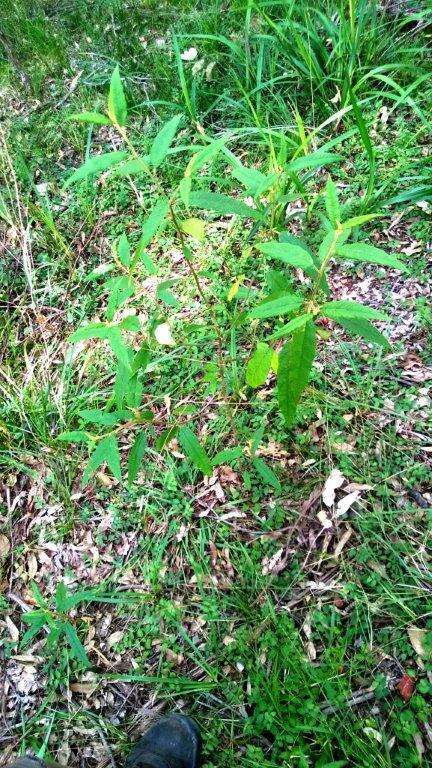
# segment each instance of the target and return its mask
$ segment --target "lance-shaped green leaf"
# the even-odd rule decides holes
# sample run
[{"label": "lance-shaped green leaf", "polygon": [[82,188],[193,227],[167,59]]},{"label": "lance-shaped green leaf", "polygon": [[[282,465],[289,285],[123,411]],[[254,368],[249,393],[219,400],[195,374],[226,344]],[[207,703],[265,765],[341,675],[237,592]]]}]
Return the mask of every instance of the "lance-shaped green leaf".
[{"label": "lance-shaped green leaf", "polygon": [[279,362],[277,386],[278,401],[281,411],[288,426],[292,426],[294,422],[297,408],[301,395],[308,383],[316,348],[316,330],[314,322],[310,321],[294,333],[292,339],[285,344],[279,355]]},{"label": "lance-shaped green leaf", "polygon": [[301,246],[285,242],[272,241],[256,245],[257,249],[270,258],[278,259],[289,265],[297,268],[308,269],[313,268],[314,264],[311,255],[305,250]]},{"label": "lance-shaped green leaf", "polygon": [[186,234],[190,235],[200,242],[204,242],[205,238],[205,230],[206,222],[202,219],[194,217],[188,219],[180,221],[180,229]]},{"label": "lance-shaped green leaf", "polygon": [[147,441],[144,432],[140,432],[137,436],[131,448],[128,463],[128,485],[132,486],[138,474],[147,445]]},{"label": "lance-shaped green leaf", "polygon": [[128,315],[121,320],[118,324],[118,327],[121,329],[133,332],[139,332],[141,329],[139,318],[135,315]]},{"label": "lance-shaped green leaf", "polygon": [[156,202],[150,213],[143,223],[140,240],[137,247],[133,261],[133,263],[141,259],[151,274],[155,274],[157,271],[153,263],[145,250],[159,230],[166,226],[167,220],[167,215],[169,208],[169,203],[167,198],[161,196]]},{"label": "lance-shaped green leaf", "polygon": [[115,356],[127,367],[129,367],[129,354],[128,349],[123,340],[120,328],[119,327],[101,323],[94,323],[77,330],[69,337],[69,343],[76,343],[83,340],[87,340],[92,338],[96,338],[108,341]]},{"label": "lance-shaped green leaf", "polygon": [[98,279],[106,274],[110,273],[116,266],[114,262],[106,262],[101,264],[96,267],[89,273],[84,277],[85,281],[94,281]]},{"label": "lance-shaped green leaf", "polygon": [[77,121],[82,122],[103,125],[111,125],[111,120],[103,114],[96,112],[83,112],[81,113],[75,113],[69,116],[68,119]]},{"label": "lance-shaped green leaf", "polygon": [[189,198],[191,190],[192,184],[192,178],[189,176],[184,176],[181,180],[179,184],[179,194],[182,201],[184,205],[188,208],[189,206]]},{"label": "lance-shaped green leaf", "polygon": [[321,314],[328,318],[338,320],[341,318],[352,319],[363,319],[387,321],[391,321],[391,319],[386,313],[350,300],[336,300],[324,304],[321,308]]},{"label": "lance-shaped green leaf", "polygon": [[109,295],[106,312],[108,320],[112,320],[117,309],[129,298],[134,295],[135,289],[134,281],[127,275],[122,275],[119,277],[114,277],[107,281],[104,286]]},{"label": "lance-shaped green leaf", "polygon": [[258,342],[257,346],[247,365],[246,372],[246,381],[248,385],[255,388],[264,385],[271,368],[273,353],[273,349],[267,344],[262,342]]},{"label": "lance-shaped green leaf", "polygon": [[303,170],[310,170],[339,161],[341,158],[339,154],[318,151],[304,156],[299,157],[293,160],[286,166],[286,170],[290,173],[296,173]]},{"label": "lance-shaped green leaf", "polygon": [[117,254],[120,261],[124,266],[129,267],[131,262],[131,251],[129,242],[127,237],[124,232],[120,237],[117,244]]},{"label": "lance-shaped green leaf", "polygon": [[116,374],[114,389],[115,402],[118,409],[122,409],[125,405],[131,408],[138,408],[141,402],[143,389],[143,385],[137,375],[137,372],[133,372],[131,367],[133,364],[132,353],[130,350],[131,354],[128,354],[128,364],[126,365],[119,363]]},{"label": "lance-shaped green leaf", "polygon": [[132,415],[127,411],[115,411],[109,412],[96,409],[83,409],[77,412],[81,419],[87,423],[91,423],[106,426],[113,426],[120,422],[128,419]]},{"label": "lance-shaped green leaf", "polygon": [[209,144],[205,146],[192,156],[188,163],[185,173],[185,177],[191,177],[197,173],[202,167],[216,156],[228,140],[226,136],[213,141]]},{"label": "lance-shaped green leaf", "polygon": [[74,430],[72,431],[66,431],[59,434],[56,439],[63,442],[72,443],[78,443],[82,442],[87,443],[89,442],[91,438],[89,434],[82,430]]},{"label": "lance-shaped green leaf", "polygon": [[87,340],[92,338],[107,339],[111,327],[105,323],[91,323],[78,329],[71,334],[68,339],[69,343],[76,343],[83,340]]},{"label": "lance-shaped green leaf", "polygon": [[299,309],[303,302],[302,297],[292,294],[287,294],[274,299],[268,300],[253,308],[248,315],[249,319],[263,319],[278,316],[292,312],[294,312]]},{"label": "lance-shaped green leaf", "polygon": [[126,124],[127,114],[127,105],[120,74],[119,66],[117,65],[113,72],[111,77],[110,88],[108,98],[108,114],[113,123],[115,123],[120,126],[124,126]]},{"label": "lance-shaped green leaf", "polygon": [[213,470],[212,463],[195,435],[189,427],[183,427],[179,430],[178,439],[186,455],[204,475],[210,476]]},{"label": "lance-shaped green leaf", "polygon": [[391,346],[387,338],[366,319],[357,318],[355,319],[345,319],[339,318],[338,323],[351,335],[359,336],[368,342],[380,345],[385,349],[387,349]]},{"label": "lance-shaped green leaf", "polygon": [[[280,242],[287,243],[298,246],[308,253],[312,260],[313,264],[312,268],[304,268],[304,271],[311,277],[316,278],[318,270],[320,266],[320,260],[318,255],[314,254],[304,241],[288,232],[281,232],[279,235]],[[326,295],[330,295],[330,291],[325,274],[322,274],[319,283],[321,289]]]},{"label": "lance-shaped green leaf", "polygon": [[240,200],[235,199],[220,193],[201,191],[190,192],[189,199],[189,203],[191,207],[195,207],[216,212],[222,215],[235,214],[244,218],[251,218],[255,219],[260,218],[259,212]]},{"label": "lance-shaped green leaf", "polygon": [[342,228],[345,229],[349,228],[350,229],[359,226],[376,218],[378,218],[383,215],[378,213],[376,214],[365,214],[356,216],[349,219],[342,223]]},{"label": "lance-shaped green leaf", "polygon": [[291,334],[295,331],[304,326],[308,322],[313,319],[313,315],[310,313],[305,313],[294,318],[280,328],[268,337],[271,340],[278,339]]},{"label": "lance-shaped green leaf", "polygon": [[146,342],[141,347],[135,354],[132,361],[131,366],[132,373],[136,373],[141,370],[145,371],[149,361],[150,355],[150,351]]},{"label": "lance-shaped green leaf", "polygon": [[224,449],[216,454],[211,461],[212,461],[213,468],[222,464],[227,464],[231,466],[238,459],[244,455],[244,451],[242,447],[238,446],[237,447]]},{"label": "lance-shaped green leaf", "polygon": [[136,157],[130,158],[115,167],[110,175],[111,176],[120,177],[131,176],[144,173],[148,174],[150,173],[149,160],[149,156],[143,156],[141,157]]},{"label": "lance-shaped green leaf", "polygon": [[253,459],[253,464],[255,468],[265,483],[271,486],[276,490],[280,492],[281,490],[281,484],[277,476],[264,460],[258,457]]},{"label": "lance-shaped green leaf", "polygon": [[360,242],[351,244],[337,245],[337,254],[353,261],[372,263],[382,266],[384,266],[403,271],[408,271],[406,265],[393,254],[389,254],[383,250],[369,244]]},{"label": "lance-shaped green leaf", "polygon": [[254,197],[262,195],[274,182],[276,178],[276,174],[265,175],[260,171],[254,168],[249,168],[239,164],[235,164],[233,167],[233,175],[246,187],[246,193]]},{"label": "lance-shaped green leaf", "polygon": [[106,463],[115,478],[121,481],[121,474],[120,457],[117,439],[112,435],[100,441],[91,455],[83,474],[82,482],[82,486],[86,485],[91,476],[101,466]]},{"label": "lance-shaped green leaf", "polygon": [[69,176],[64,185],[64,189],[79,181],[80,181],[94,175],[98,175],[109,168],[121,162],[128,154],[124,151],[113,151],[92,157]]},{"label": "lance-shaped green leaf", "polygon": [[337,190],[333,180],[329,176],[325,190],[325,205],[328,217],[332,225],[335,226],[340,222],[341,214]]},{"label": "lance-shaped green leaf", "polygon": [[69,621],[65,621],[61,623],[61,628],[69,643],[73,658],[80,662],[84,667],[88,667],[90,664],[85,648],[79,639],[75,629]]},{"label": "lance-shaped green leaf", "polygon": [[149,155],[151,164],[155,167],[157,167],[163,162],[174,139],[177,132],[182,115],[178,114],[166,123],[163,126],[157,134],[152,144]]}]

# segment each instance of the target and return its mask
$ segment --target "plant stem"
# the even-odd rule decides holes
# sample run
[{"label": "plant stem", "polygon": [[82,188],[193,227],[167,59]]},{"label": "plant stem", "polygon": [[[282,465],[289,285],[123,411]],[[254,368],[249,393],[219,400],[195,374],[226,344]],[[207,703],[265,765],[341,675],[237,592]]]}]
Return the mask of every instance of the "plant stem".
[{"label": "plant stem", "polygon": [[[211,302],[208,300],[200,282],[199,277],[191,258],[191,254],[186,242],[183,232],[174,209],[175,196],[172,196],[168,202],[169,210],[171,219],[180,241],[183,254],[189,270],[194,281],[199,295],[204,305],[207,307],[216,336],[218,365],[220,372],[222,388],[229,414],[232,417],[232,407],[229,401],[229,395],[227,387],[225,371],[225,365],[223,351],[223,341],[219,325],[215,316]],[[143,161],[126,132],[123,126],[115,125],[116,129],[135,158],[142,161],[143,168],[147,173],[152,171]],[[156,184],[160,187],[160,182],[156,175],[152,174]]]}]

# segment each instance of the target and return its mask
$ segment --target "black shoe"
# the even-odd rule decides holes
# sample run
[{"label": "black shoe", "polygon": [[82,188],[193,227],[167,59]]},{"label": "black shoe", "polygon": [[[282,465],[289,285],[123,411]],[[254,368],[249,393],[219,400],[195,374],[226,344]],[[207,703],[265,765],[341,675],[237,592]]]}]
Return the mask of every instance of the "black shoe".
[{"label": "black shoe", "polygon": [[188,717],[178,714],[172,714],[162,718],[154,725],[148,731],[138,742],[126,762],[125,768],[198,768],[200,764],[201,750],[201,738],[197,725]]}]

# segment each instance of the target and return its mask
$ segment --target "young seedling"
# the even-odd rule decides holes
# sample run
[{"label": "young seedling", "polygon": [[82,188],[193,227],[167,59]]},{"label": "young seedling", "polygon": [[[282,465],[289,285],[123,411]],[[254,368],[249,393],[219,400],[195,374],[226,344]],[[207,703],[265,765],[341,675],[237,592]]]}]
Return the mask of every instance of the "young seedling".
[{"label": "young seedling", "polygon": [[260,341],[248,365],[246,378],[251,386],[261,386],[265,381],[275,359],[276,352],[269,342],[289,338],[277,355],[277,393],[280,409],[288,427],[294,424],[300,398],[308,383],[311,370],[317,352],[316,341],[318,335],[324,336],[319,320],[329,319],[341,325],[349,333],[388,349],[389,343],[385,336],[373,325],[372,321],[390,322],[391,318],[383,312],[350,300],[329,300],[330,289],[326,276],[333,260],[344,260],[370,263],[385,267],[406,271],[406,266],[400,259],[370,244],[361,242],[347,243],[353,229],[376,217],[370,213],[342,221],[340,205],[336,188],[333,182],[329,177],[325,190],[326,224],[328,230],[316,254],[312,253],[302,241],[289,235],[281,233],[279,240],[256,244],[257,249],[270,259],[280,261],[292,268],[300,268],[308,278],[308,288],[298,293],[284,293],[266,298],[249,312],[248,317],[250,321],[275,319],[288,316],[290,321],[274,330],[265,342]]},{"label": "young seedling", "polygon": [[[169,224],[174,229],[205,314],[205,320],[213,328],[220,386],[230,422],[234,423],[226,377],[227,352],[216,309],[221,304],[204,289],[189,246],[189,236],[202,243],[205,238],[206,221],[190,215],[190,209],[199,208],[253,222],[256,231],[278,232],[285,215],[288,186],[307,197],[307,189],[299,174],[335,162],[339,157],[322,149],[288,161],[284,154],[272,160],[270,172],[266,174],[257,169],[245,167],[226,146],[226,138],[211,140],[203,133],[199,134],[202,142],[179,150],[193,152],[180,183],[167,195],[159,172],[169,158],[183,115],[174,115],[157,133],[146,155],[141,155],[134,146],[127,129],[127,105],[118,67],[112,75],[106,114],[90,112],[72,116],[78,120],[114,127],[123,140],[126,149],[107,153],[89,159],[67,179],[66,188],[88,177],[108,170],[113,177],[144,175],[158,191],[156,200],[143,225],[139,242],[134,248],[124,232],[114,245],[111,259],[90,272],[86,279],[91,281],[102,280],[102,291],[108,296],[104,320],[81,327],[70,336],[71,343],[92,339],[103,340],[111,349],[115,382],[112,396],[104,409],[85,409],[79,412],[81,426],[78,430],[61,434],[59,440],[88,443],[91,455],[83,475],[83,484],[105,463],[119,482],[122,476],[118,435],[133,435],[128,460],[128,484],[134,483],[145,454],[154,416],[151,410],[143,406],[143,382],[150,359],[150,340],[169,346],[176,345],[168,323],[150,320],[144,343],[137,347],[132,334],[144,333],[136,313],[142,270],[154,275],[157,271],[147,250],[153,238]],[[316,337],[323,334],[320,319],[329,319],[338,323],[349,333],[361,336],[367,341],[387,347],[388,341],[371,322],[390,320],[383,312],[351,301],[331,299],[326,275],[333,260],[345,259],[405,270],[405,265],[394,256],[366,243],[347,243],[353,229],[376,217],[369,213],[343,221],[336,186],[329,177],[325,190],[326,233],[316,255],[301,241],[282,231],[278,240],[256,243],[256,248],[268,258],[302,270],[307,278],[307,286],[296,293],[279,291],[266,298],[249,312],[248,321],[290,319],[258,344],[247,366],[245,382],[252,387],[263,386],[271,368],[277,372],[277,395],[280,408],[288,427],[294,426],[299,401],[307,385],[317,349]],[[254,204],[213,191],[191,189],[197,173],[219,153],[223,154]],[[177,434],[184,452],[201,472],[210,475],[219,458],[210,459],[190,428],[177,424],[165,430],[155,443],[157,450]],[[175,306],[176,300],[170,290],[170,281],[164,280],[158,286],[157,295],[168,307]],[[260,459],[255,458],[260,474],[276,488],[279,482]],[[118,311],[127,302],[130,313],[118,320]],[[288,339],[280,350],[273,343],[280,339]],[[244,229],[244,240],[251,238],[248,224]],[[239,287],[228,291],[228,301],[232,299]]]}]

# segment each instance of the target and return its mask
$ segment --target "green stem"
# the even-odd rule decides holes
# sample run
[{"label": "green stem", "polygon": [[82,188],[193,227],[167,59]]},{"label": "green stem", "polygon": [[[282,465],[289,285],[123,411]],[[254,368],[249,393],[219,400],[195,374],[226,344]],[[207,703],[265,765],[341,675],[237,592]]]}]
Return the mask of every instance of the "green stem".
[{"label": "green stem", "polygon": [[[227,389],[224,357],[223,352],[223,341],[219,325],[215,316],[211,302],[208,300],[200,282],[199,277],[192,260],[190,251],[185,240],[184,235],[174,209],[175,196],[172,196],[168,202],[169,210],[171,219],[180,241],[183,254],[189,270],[194,281],[199,295],[203,303],[208,310],[216,336],[218,365],[220,372],[223,391],[227,406],[231,417],[231,405],[229,401],[229,394]],[[135,158],[142,162],[143,168],[147,173],[151,170],[142,159],[136,149],[123,126],[115,125],[118,132]],[[160,188],[160,183],[158,178],[154,173],[152,175],[155,182]]]}]

